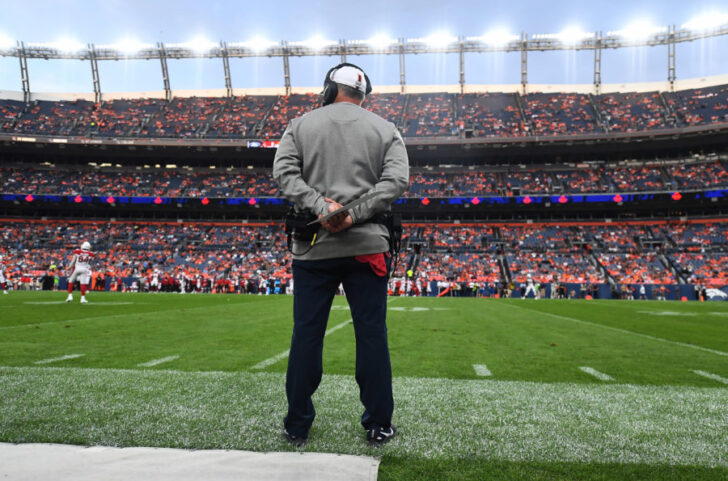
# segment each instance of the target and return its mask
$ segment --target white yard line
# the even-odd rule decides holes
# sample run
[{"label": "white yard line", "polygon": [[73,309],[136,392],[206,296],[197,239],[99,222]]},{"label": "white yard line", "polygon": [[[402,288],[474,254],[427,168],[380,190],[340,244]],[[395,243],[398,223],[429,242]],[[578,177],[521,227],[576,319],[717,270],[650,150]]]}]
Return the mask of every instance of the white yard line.
[{"label": "white yard line", "polygon": [[724,384],[728,384],[728,378],[725,378],[721,376],[704,371],[700,370],[693,370],[694,373],[700,376],[713,380],[720,382]]},{"label": "white yard line", "polygon": [[[290,350],[288,349],[251,367],[252,370],[258,370],[263,369],[278,362],[279,361],[288,357]],[[327,336],[332,333],[352,323],[352,319],[348,319],[348,320],[330,328],[326,331],[324,335]]]},{"label": "white yard line", "polygon": [[485,364],[474,364],[473,367],[477,375],[483,377],[490,377],[492,374]]},{"label": "white yard line", "polygon": [[66,360],[79,358],[85,356],[85,354],[72,354],[68,355],[65,355],[60,357],[47,359],[36,361],[33,363],[37,365],[46,364]]},{"label": "white yard line", "polygon": [[[249,368],[253,370],[258,370],[263,369],[280,361],[288,357],[289,356],[290,348],[272,357],[264,360],[257,364]],[[353,322],[352,318],[328,329],[323,336],[327,336],[332,333],[344,327]],[[391,297],[387,299],[387,303],[392,302],[395,298]],[[339,306],[332,306],[332,310],[333,308]]]},{"label": "white yard line", "polygon": [[179,359],[180,355],[172,355],[174,356],[170,356],[158,359],[153,360],[143,363],[137,364],[138,367],[151,367],[164,363],[172,361]]},{"label": "white yard line", "polygon": [[290,350],[286,350],[282,352],[255,365],[250,368],[253,370],[258,370],[263,369],[278,362],[279,361],[288,357]]},{"label": "white yard line", "polygon": [[579,367],[579,369],[584,372],[593,376],[603,381],[614,381],[614,378],[604,373],[598,371],[590,367],[584,366]]},{"label": "white yard line", "polygon": [[565,320],[586,325],[593,326],[626,334],[629,334],[657,341],[707,352],[718,355],[728,357],[728,352],[721,351],[700,346],[662,338],[606,325],[574,318],[559,315],[533,309],[523,307],[510,303],[505,303],[501,305],[505,305],[519,309],[525,310],[559,319]]}]

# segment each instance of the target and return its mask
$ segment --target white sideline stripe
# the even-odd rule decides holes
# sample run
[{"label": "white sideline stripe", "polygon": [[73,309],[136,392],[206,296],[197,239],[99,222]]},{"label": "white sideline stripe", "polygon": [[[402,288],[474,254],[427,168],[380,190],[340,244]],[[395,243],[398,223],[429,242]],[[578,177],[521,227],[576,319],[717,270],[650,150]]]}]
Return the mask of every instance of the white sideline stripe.
[{"label": "white sideline stripe", "polygon": [[728,384],[728,378],[725,378],[721,376],[704,371],[700,370],[693,370],[694,373],[700,376],[720,382],[724,384]]},{"label": "white sideline stripe", "polygon": [[[278,362],[279,361],[288,357],[289,355],[290,349],[288,349],[251,367],[252,370],[258,370],[263,369]],[[332,333],[344,327],[353,322],[352,318],[333,327],[328,329],[323,336],[327,336]],[[386,303],[388,303],[396,298],[388,298]]]},{"label": "white sideline stripe", "polygon": [[46,364],[61,361],[78,358],[85,356],[85,354],[71,354],[69,355],[65,355],[60,357],[47,359],[36,361],[33,363],[37,365]]},{"label": "white sideline stripe", "polygon": [[653,340],[703,351],[722,356],[728,357],[728,352],[721,351],[700,346],[671,340],[649,335],[628,330],[592,322],[545,312],[523,307],[509,303],[503,304],[515,308],[529,311],[543,315],[578,323],[602,328],[613,331],[637,336]]},{"label": "white sideline stripe", "polygon": [[579,367],[579,369],[584,372],[593,376],[603,381],[614,381],[614,378],[604,373],[598,371],[590,367],[584,366]]},{"label": "white sideline stripe", "polygon": [[483,377],[488,377],[492,375],[491,371],[489,370],[485,364],[477,364],[479,365],[474,364],[473,367],[477,375]]},{"label": "white sideline stripe", "polygon": [[144,363],[137,364],[138,367],[150,367],[154,366],[179,359],[180,355],[172,355],[174,356],[170,356],[159,359],[152,360]]}]

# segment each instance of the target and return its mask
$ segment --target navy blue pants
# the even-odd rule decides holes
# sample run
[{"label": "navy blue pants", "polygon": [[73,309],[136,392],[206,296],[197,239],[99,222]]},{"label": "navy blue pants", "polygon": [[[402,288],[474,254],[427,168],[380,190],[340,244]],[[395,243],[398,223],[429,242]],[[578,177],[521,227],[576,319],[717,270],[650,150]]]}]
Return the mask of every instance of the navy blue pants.
[{"label": "navy blue pants", "polygon": [[290,434],[306,438],[315,417],[315,409],[311,398],[319,385],[323,372],[322,359],[323,341],[332,302],[341,282],[344,288],[351,312],[356,337],[356,366],[355,377],[360,389],[360,399],[365,409],[361,421],[366,430],[375,425],[386,428],[390,425],[393,409],[391,370],[386,327],[387,276],[377,276],[369,264],[359,262],[350,257],[311,261],[293,260],[294,298],[294,324],[286,380],[286,391],[288,402],[288,412],[283,424]]}]

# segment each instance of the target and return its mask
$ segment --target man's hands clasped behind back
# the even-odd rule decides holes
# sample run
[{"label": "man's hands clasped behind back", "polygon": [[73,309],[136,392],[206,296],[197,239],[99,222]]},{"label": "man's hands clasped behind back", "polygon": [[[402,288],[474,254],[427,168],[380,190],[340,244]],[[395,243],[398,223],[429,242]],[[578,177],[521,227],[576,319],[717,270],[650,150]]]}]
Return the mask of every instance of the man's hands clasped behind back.
[{"label": "man's hands clasped behind back", "polygon": [[[337,233],[346,229],[347,229],[353,225],[353,220],[348,211],[339,214],[321,223],[324,229],[332,233]],[[341,204],[325,196],[325,200],[328,204],[328,212],[331,213],[341,208]],[[319,215],[320,219],[324,215]]]}]

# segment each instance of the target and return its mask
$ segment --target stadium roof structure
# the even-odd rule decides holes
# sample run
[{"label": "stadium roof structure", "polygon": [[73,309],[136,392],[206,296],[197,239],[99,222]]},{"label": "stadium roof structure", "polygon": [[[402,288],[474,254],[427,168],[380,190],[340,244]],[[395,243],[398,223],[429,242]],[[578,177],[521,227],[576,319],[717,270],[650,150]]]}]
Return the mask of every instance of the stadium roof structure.
[{"label": "stadium roof structure", "polygon": [[567,50],[594,50],[593,84],[598,93],[601,85],[601,54],[603,49],[613,49],[650,46],[667,46],[667,78],[672,90],[676,77],[676,44],[714,37],[728,35],[728,20],[722,15],[709,20],[688,23],[677,29],[675,25],[664,27],[636,24],[619,31],[600,32],[583,32],[572,29],[555,34],[513,35],[502,31],[478,36],[455,36],[442,32],[425,38],[391,38],[380,36],[365,40],[328,40],[318,37],[300,42],[273,42],[258,38],[245,42],[213,42],[203,38],[197,38],[182,44],[146,44],[131,40],[107,45],[83,44],[70,40],[49,44],[14,42],[5,38],[0,39],[0,55],[19,58],[24,99],[30,102],[30,82],[26,59],[75,59],[90,62],[95,98],[100,102],[102,93],[97,62],[107,60],[160,59],[165,96],[170,101],[172,96],[166,59],[205,58],[222,58],[227,96],[232,96],[233,92],[229,63],[229,58],[282,57],[286,94],[291,91],[289,58],[309,56],[339,56],[344,63],[348,56],[373,55],[398,55],[399,59],[401,91],[405,91],[406,79],[405,59],[407,55],[424,54],[459,54],[459,83],[462,91],[465,85],[465,53],[521,52],[521,83],[525,92],[528,81],[528,52]]}]

